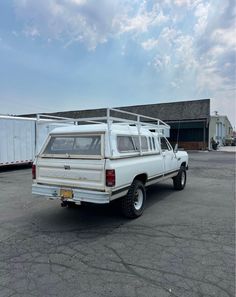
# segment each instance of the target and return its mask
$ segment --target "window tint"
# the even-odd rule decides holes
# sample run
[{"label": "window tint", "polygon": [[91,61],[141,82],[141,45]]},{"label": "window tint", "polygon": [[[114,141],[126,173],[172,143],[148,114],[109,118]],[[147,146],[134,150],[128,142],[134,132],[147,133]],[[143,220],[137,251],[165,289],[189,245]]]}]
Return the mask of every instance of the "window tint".
[{"label": "window tint", "polygon": [[72,136],[68,137],[58,136],[54,136],[56,137],[51,137],[51,138],[44,151],[43,154],[60,155],[66,155],[64,154],[73,155],[101,155],[101,136]]},{"label": "window tint", "polygon": [[132,137],[130,136],[117,136],[117,143],[118,151],[123,152],[128,152],[135,151],[134,145],[132,139]]},{"label": "window tint", "polygon": [[164,150],[169,150],[169,148],[165,138],[163,137],[161,137],[161,149]]}]

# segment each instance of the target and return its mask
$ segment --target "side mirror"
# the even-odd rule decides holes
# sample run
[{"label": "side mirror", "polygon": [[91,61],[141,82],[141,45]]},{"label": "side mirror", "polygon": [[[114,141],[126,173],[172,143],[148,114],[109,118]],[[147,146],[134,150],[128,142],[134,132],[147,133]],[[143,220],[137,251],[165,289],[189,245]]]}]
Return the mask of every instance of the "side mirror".
[{"label": "side mirror", "polygon": [[174,151],[174,153],[177,153],[178,151],[178,144],[175,144]]}]

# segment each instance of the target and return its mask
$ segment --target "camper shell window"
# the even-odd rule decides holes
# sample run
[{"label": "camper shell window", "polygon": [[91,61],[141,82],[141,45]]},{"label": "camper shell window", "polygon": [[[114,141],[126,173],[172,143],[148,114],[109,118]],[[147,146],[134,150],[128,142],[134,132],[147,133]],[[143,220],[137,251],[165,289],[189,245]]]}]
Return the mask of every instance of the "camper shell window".
[{"label": "camper shell window", "polygon": [[84,136],[52,136],[50,139],[43,152],[43,156],[54,155],[58,156],[62,155],[77,156],[100,156],[101,154],[101,135],[89,135]]},{"label": "camper shell window", "polygon": [[[122,153],[129,152],[137,152],[140,150],[139,137],[140,136],[129,136],[125,135],[123,136],[119,135],[118,137],[117,135],[117,145],[118,151]],[[141,145],[142,151],[148,151],[148,146],[147,137],[143,136],[141,136]]]}]

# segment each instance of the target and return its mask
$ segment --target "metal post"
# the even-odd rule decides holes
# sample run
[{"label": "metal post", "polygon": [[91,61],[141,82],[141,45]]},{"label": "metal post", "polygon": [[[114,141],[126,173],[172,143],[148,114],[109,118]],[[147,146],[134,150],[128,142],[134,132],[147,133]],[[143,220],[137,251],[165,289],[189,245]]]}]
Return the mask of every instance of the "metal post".
[{"label": "metal post", "polygon": [[206,148],[206,124],[207,123],[203,122],[203,150],[207,149]]},{"label": "metal post", "polygon": [[107,108],[107,117],[108,133],[108,139],[110,154],[111,158],[113,155],[113,151],[111,145],[111,126],[112,122],[110,118],[110,108]]},{"label": "metal post", "polygon": [[137,126],[138,130],[139,144],[139,152],[141,156],[142,154],[141,139],[141,130],[140,121],[140,117],[138,114],[137,119]]},{"label": "metal post", "polygon": [[35,157],[37,155],[37,151],[38,139],[38,132],[39,134],[38,127],[40,119],[40,115],[38,113],[37,116],[35,124],[35,151],[34,149],[35,153]]}]

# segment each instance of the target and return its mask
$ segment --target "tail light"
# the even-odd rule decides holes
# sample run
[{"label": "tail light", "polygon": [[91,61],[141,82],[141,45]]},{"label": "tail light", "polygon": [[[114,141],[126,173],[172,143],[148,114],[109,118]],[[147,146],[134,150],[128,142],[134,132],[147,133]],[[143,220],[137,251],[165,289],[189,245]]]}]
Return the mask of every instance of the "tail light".
[{"label": "tail light", "polygon": [[115,186],[115,171],[113,168],[112,170],[110,169],[108,170],[106,170],[106,186],[110,187]]},{"label": "tail light", "polygon": [[36,167],[33,163],[32,168],[32,179],[36,179]]}]

